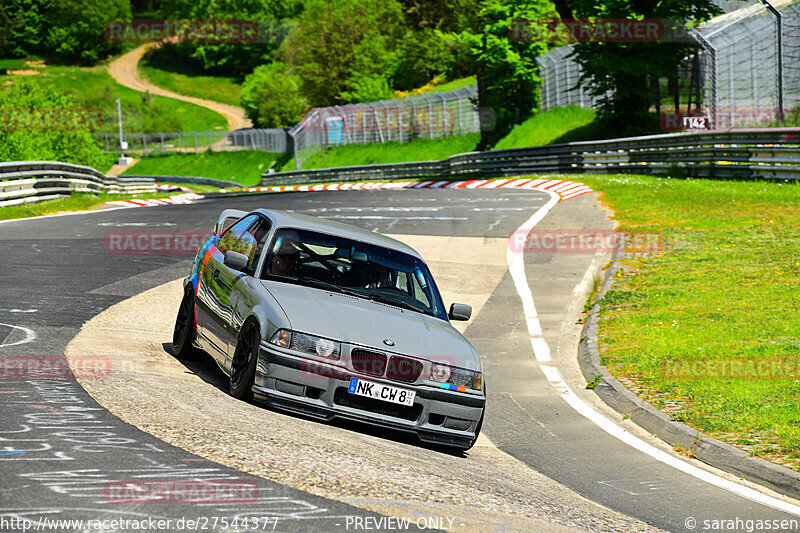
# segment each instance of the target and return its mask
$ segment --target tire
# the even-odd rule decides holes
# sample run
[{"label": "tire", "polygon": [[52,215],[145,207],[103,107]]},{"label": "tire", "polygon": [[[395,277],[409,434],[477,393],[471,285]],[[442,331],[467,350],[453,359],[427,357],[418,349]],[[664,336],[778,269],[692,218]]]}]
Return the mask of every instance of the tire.
[{"label": "tire", "polygon": [[194,294],[190,288],[187,288],[179,308],[173,333],[173,355],[181,359],[190,359],[194,357],[197,351],[192,344],[195,338],[196,332]]},{"label": "tire", "polygon": [[260,334],[258,323],[254,320],[245,321],[240,333],[231,363],[229,384],[230,388],[230,394],[235,398],[249,402],[253,396],[252,390],[257,362],[260,340]]}]

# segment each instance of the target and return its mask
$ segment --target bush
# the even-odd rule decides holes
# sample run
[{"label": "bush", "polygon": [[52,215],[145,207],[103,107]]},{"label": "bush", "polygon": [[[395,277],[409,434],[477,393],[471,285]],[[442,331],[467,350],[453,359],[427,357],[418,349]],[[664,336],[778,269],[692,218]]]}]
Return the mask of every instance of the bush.
[{"label": "bush", "polygon": [[[91,166],[102,170],[109,162],[109,156],[96,145],[89,131],[37,131],[3,125],[0,129],[0,161],[49,160],[66,162]],[[68,97],[50,88],[43,88],[22,79],[9,90],[0,92],[0,121],[8,118],[12,112],[34,113],[38,111],[42,113],[52,110],[68,110],[76,108],[75,103]]]},{"label": "bush", "polygon": [[301,93],[299,77],[290,72],[286,65],[279,62],[275,62],[259,67],[244,80],[241,96],[241,104],[249,117],[257,127],[268,128],[276,128],[287,127],[299,122],[308,106],[308,102]]}]

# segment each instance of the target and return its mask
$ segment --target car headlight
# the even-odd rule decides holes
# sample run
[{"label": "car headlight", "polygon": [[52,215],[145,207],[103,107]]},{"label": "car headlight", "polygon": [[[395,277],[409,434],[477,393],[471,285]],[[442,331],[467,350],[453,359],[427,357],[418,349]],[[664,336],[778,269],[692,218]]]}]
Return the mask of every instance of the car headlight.
[{"label": "car headlight", "polygon": [[302,352],[308,354],[338,360],[341,353],[341,344],[333,340],[303,333],[295,332],[284,329],[280,329],[275,332],[270,340],[270,343],[286,348]]},{"label": "car headlight", "polygon": [[439,383],[441,388],[463,392],[469,389],[481,390],[482,386],[482,373],[441,364],[432,364],[431,368],[430,379]]}]

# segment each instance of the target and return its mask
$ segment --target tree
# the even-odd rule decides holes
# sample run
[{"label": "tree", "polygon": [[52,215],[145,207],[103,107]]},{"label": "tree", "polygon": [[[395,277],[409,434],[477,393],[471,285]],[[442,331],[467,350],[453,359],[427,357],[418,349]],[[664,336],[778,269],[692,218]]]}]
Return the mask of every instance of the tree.
[{"label": "tree", "polygon": [[170,57],[176,56],[187,58],[207,71],[225,73],[241,79],[260,65],[272,61],[276,51],[288,31],[287,19],[298,15],[302,6],[298,0],[283,1],[279,0],[165,0],[162,10],[167,19],[194,21],[250,21],[258,23],[260,35],[252,42],[231,42],[221,39],[217,42],[188,42],[166,45],[154,53]]},{"label": "tree", "polygon": [[5,0],[0,8],[0,21],[7,25],[0,40],[4,41],[3,55],[20,56],[35,54],[54,60],[71,63],[92,64],[118,51],[121,45],[107,40],[103,34],[107,20],[130,18],[130,0]]},{"label": "tree", "polygon": [[[95,143],[89,131],[77,122],[62,122],[61,119],[71,117],[70,110],[76,110],[76,105],[69,97],[51,88],[43,88],[27,80],[19,80],[8,90],[0,91],[0,161],[49,160],[82,164],[102,169],[108,161],[108,157]],[[56,123],[50,124],[41,117],[55,117]]]},{"label": "tree", "polygon": [[479,11],[475,27],[460,34],[461,40],[469,45],[472,51],[478,84],[478,105],[481,110],[481,140],[478,149],[488,149],[509,132],[515,124],[521,123],[538,109],[540,80],[536,58],[547,50],[547,44],[540,41],[511,40],[509,30],[516,19],[541,19],[551,15],[552,6],[545,0],[487,0]]},{"label": "tree", "polygon": [[[666,77],[674,83],[678,66],[691,51],[691,43],[599,42],[582,42],[577,44],[574,57],[583,70],[582,82],[589,85],[590,93],[601,98],[600,113],[602,117],[610,120],[610,125],[630,132],[648,113],[652,96],[648,88],[653,80]],[[556,8],[562,19],[585,19],[589,18],[632,19],[656,18],[680,21],[705,20],[720,12],[711,0],[607,0],[601,3],[593,0],[554,0]]]},{"label": "tree", "polygon": [[297,72],[302,82],[303,90],[313,105],[330,105],[355,102],[367,98],[373,98],[388,90],[389,84],[396,60],[395,45],[402,34],[402,14],[400,4],[395,0],[343,0],[329,3],[325,0],[309,0],[283,46],[287,64]]},{"label": "tree", "polygon": [[240,101],[248,116],[257,127],[268,128],[278,128],[287,127],[299,122],[308,106],[308,102],[300,91],[300,80],[298,76],[290,72],[284,63],[274,62],[257,68],[244,81]]}]

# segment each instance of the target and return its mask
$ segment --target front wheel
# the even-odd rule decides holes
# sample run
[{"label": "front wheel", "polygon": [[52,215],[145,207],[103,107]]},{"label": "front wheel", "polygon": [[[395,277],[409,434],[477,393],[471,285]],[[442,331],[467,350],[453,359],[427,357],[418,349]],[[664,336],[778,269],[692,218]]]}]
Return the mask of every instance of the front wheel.
[{"label": "front wheel", "polygon": [[230,394],[235,398],[247,401],[252,399],[252,392],[260,342],[260,335],[258,324],[253,320],[249,320],[241,329],[231,364],[230,373]]},{"label": "front wheel", "polygon": [[194,294],[189,287],[185,293],[180,305],[174,328],[173,337],[173,355],[181,359],[191,359],[195,354],[196,350],[192,344],[196,331]]}]

